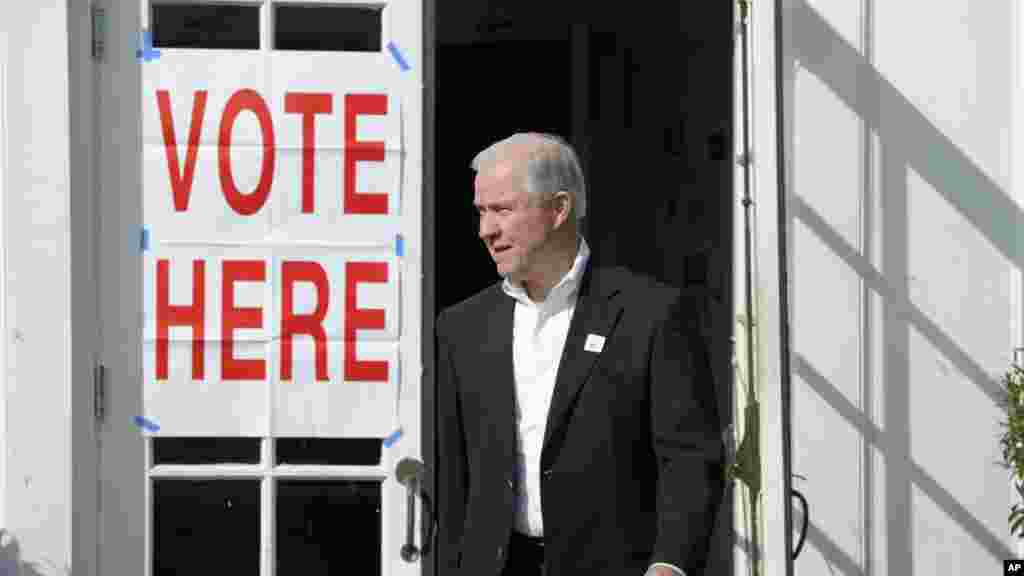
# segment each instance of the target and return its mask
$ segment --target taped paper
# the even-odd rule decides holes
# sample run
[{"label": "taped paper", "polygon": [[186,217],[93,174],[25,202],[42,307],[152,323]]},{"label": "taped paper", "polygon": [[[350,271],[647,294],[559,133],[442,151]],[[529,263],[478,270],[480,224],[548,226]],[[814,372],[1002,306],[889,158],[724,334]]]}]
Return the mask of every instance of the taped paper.
[{"label": "taped paper", "polygon": [[143,37],[143,48],[136,51],[137,58],[145,62],[159,59],[160,55],[160,50],[154,50],[152,46],[152,39],[151,34],[147,29],[143,29],[142,33]]},{"label": "taped paper", "polygon": [[151,432],[155,432],[159,430],[159,426],[152,422],[141,416],[136,416],[134,420],[136,425],[137,426]]},{"label": "taped paper", "polygon": [[383,443],[384,447],[388,448],[390,447],[399,440],[403,433],[402,427],[400,427],[396,430],[386,438],[384,439]]},{"label": "taped paper", "polygon": [[389,42],[387,46],[388,49],[399,66],[403,71],[407,71],[411,69],[404,57],[397,46],[394,42]]}]

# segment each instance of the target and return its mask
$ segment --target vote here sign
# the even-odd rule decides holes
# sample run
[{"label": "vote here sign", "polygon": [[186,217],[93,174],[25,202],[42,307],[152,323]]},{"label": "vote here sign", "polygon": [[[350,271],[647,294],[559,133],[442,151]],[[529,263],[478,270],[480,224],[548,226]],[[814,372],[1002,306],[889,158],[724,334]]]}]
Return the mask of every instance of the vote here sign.
[{"label": "vote here sign", "polygon": [[160,424],[160,435],[386,436],[394,427],[401,359],[400,260],[394,242],[408,216],[402,212],[402,97],[390,62],[379,54],[315,55],[164,50],[159,60],[143,64],[144,220],[149,239],[143,253],[144,318],[143,375],[145,417]]}]

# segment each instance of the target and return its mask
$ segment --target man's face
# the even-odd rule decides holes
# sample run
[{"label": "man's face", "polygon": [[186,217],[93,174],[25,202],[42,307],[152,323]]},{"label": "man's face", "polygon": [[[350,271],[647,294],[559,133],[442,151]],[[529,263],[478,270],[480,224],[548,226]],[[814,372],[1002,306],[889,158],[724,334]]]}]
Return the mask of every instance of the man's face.
[{"label": "man's face", "polygon": [[482,170],[478,173],[474,183],[475,191],[474,202],[479,218],[479,235],[495,262],[498,272],[516,282],[534,278],[539,268],[538,263],[554,223],[553,212],[547,203],[532,198],[525,189],[525,178],[522,166],[512,162],[504,162]]}]

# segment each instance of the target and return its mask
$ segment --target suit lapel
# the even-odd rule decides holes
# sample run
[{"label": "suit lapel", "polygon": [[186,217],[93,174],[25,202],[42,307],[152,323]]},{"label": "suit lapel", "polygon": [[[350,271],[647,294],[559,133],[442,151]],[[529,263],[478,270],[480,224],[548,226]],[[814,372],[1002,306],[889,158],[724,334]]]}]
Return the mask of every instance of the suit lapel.
[{"label": "suit lapel", "polygon": [[515,299],[507,296],[498,283],[494,295],[496,305],[488,307],[491,311],[487,318],[488,324],[488,336],[483,344],[492,342],[490,346],[481,349],[483,362],[480,366],[488,368],[484,371],[493,384],[494,394],[487,394],[491,399],[492,415],[503,420],[498,423],[497,429],[510,431],[511,435],[503,438],[510,453],[514,455],[517,451],[516,432],[517,427],[516,410],[517,402],[516,397],[513,342]]},{"label": "suit lapel", "polygon": [[[620,291],[611,274],[595,271],[591,259],[580,283],[575,311],[572,318],[558,369],[555,388],[548,415],[542,452],[542,466],[548,467],[550,456],[546,455],[548,445],[555,435],[561,433],[567,419],[570,408],[586,382],[599,354],[583,350],[586,337],[591,334],[610,338],[622,311],[622,302],[614,296]],[[512,358],[511,341],[512,323],[510,310],[508,326],[501,329],[509,334],[508,359]],[[514,379],[509,389],[514,390]]]}]

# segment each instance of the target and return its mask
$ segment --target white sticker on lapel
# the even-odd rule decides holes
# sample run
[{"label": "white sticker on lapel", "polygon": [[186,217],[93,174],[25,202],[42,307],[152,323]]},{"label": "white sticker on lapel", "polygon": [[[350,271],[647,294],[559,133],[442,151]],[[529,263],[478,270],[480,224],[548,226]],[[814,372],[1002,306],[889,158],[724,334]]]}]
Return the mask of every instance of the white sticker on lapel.
[{"label": "white sticker on lapel", "polygon": [[605,340],[605,337],[594,334],[589,334],[584,345],[584,349],[589,352],[599,353],[602,351]]}]

